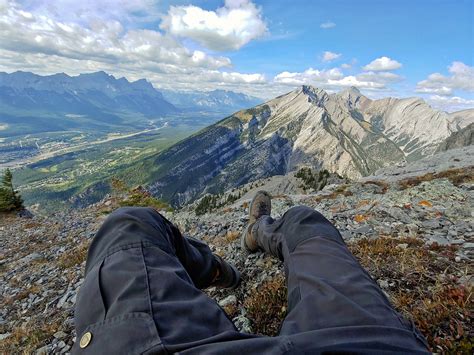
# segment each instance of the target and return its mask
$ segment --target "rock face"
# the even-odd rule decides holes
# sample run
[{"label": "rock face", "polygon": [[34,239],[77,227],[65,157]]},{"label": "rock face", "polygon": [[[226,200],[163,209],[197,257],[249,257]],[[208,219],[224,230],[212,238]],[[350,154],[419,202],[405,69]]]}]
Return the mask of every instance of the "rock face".
[{"label": "rock face", "polygon": [[323,90],[309,86],[303,87],[248,110],[242,110],[184,140],[156,157],[154,180],[150,187],[153,194],[169,201],[175,205],[181,205],[206,192],[216,193],[255,180],[275,175],[283,175],[302,166],[322,168],[349,178],[356,178],[368,175],[380,168],[409,160],[414,160],[434,152],[437,146],[454,132],[474,120],[474,110],[463,111],[459,114],[450,114],[434,110],[420,99],[393,99],[371,100],[364,96],[354,87],[336,94],[328,94]]},{"label": "rock face", "polygon": [[467,126],[454,133],[443,142],[440,145],[436,151],[444,151],[452,149],[459,148],[472,145],[474,144],[474,123],[472,123]]}]

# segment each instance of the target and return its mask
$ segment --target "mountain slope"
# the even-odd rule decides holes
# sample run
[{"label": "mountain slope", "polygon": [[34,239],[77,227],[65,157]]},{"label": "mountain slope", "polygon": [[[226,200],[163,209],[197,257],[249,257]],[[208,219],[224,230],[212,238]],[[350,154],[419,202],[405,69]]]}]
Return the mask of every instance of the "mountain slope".
[{"label": "mountain slope", "polygon": [[[276,98],[254,108],[240,111],[188,138],[157,156],[153,164],[156,171],[150,189],[155,195],[165,199],[176,205],[180,205],[194,199],[204,192],[216,193],[255,180],[292,171],[301,166],[319,167],[350,178],[366,176],[380,168],[428,154],[434,151],[439,143],[452,133],[448,114],[433,110],[421,101],[410,99],[399,99],[369,100],[354,88],[330,95],[324,91],[310,86],[304,86],[299,89]],[[462,122],[473,119],[473,110],[463,114]]]},{"label": "mountain slope", "polygon": [[458,131],[454,133],[443,142],[440,145],[437,150],[438,152],[442,151],[446,151],[452,149],[459,148],[472,145],[474,144],[474,123],[471,123]]},{"label": "mountain slope", "polygon": [[[472,296],[473,289],[472,262],[474,255],[474,217],[471,213],[474,207],[474,196],[472,168],[458,168],[472,166],[472,146],[468,154],[456,154],[456,169],[440,170],[439,165],[448,166],[453,160],[443,153],[444,159],[434,155],[427,164],[429,170],[407,167],[408,171],[418,171],[407,181],[416,182],[407,185],[405,181],[390,181],[392,174],[370,177],[367,181],[327,186],[316,194],[298,190],[289,191],[286,186],[296,180],[293,176],[278,176],[279,183],[263,180],[226,193],[241,196],[240,200],[229,202],[204,214],[197,214],[193,205],[175,212],[159,211],[179,227],[182,233],[206,242],[213,251],[238,268],[242,275],[242,281],[236,290],[209,288],[206,293],[219,303],[240,332],[277,335],[288,305],[286,294],[283,262],[262,252],[249,254],[242,251],[239,238],[248,221],[248,204],[258,189],[270,190],[272,197],[272,216],[279,219],[291,206],[305,205],[322,212],[339,230],[349,248],[387,295],[398,311],[413,320],[430,344],[431,350],[443,353],[472,353]],[[53,214],[35,214],[32,219],[0,214],[0,240],[2,280],[0,284],[1,306],[0,348],[4,354],[29,353],[43,354],[68,353],[78,337],[74,330],[74,310],[78,291],[83,282],[87,251],[92,238],[108,214],[123,204],[130,197],[119,193],[85,209],[61,210]],[[431,168],[441,174],[433,174]]]},{"label": "mountain slope", "polygon": [[184,92],[165,90],[161,90],[165,99],[180,109],[198,111],[202,110],[229,113],[235,112],[235,111],[255,106],[263,102],[260,99],[243,94],[225,90],[215,90],[207,92]]},{"label": "mountain slope", "polygon": [[14,124],[22,124],[25,131],[44,131],[72,129],[83,127],[93,127],[113,130],[113,126],[121,126],[166,114],[177,112],[177,108],[164,99],[161,93],[156,90],[149,82],[143,79],[131,83],[125,78],[118,79],[103,72],[84,74],[72,77],[62,73],[48,76],[41,76],[26,72],[16,72],[10,74],[0,73],[0,121],[10,125],[12,130]]}]

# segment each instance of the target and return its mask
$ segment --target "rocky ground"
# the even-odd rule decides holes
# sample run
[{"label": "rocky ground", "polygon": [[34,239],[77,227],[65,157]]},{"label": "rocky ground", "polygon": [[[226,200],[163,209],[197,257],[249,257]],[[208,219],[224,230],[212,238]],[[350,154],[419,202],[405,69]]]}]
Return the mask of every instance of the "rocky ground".
[{"label": "rocky ground", "polygon": [[[401,312],[413,320],[426,336],[434,352],[472,353],[473,338],[472,321],[472,261],[474,254],[474,167],[464,166],[448,167],[444,170],[428,174],[420,173],[388,183],[379,177],[356,183],[327,185],[322,191],[301,193],[294,189],[278,194],[273,190],[273,216],[279,217],[291,206],[302,204],[318,209],[337,226],[351,249]],[[113,198],[84,210],[65,211],[49,216],[36,215],[32,218],[0,215],[0,269],[2,276],[0,287],[0,353],[69,353],[74,342],[73,312],[77,293],[82,281],[87,249],[91,239],[108,213],[117,206],[117,201]],[[242,284],[235,290],[231,291],[212,288],[205,291],[221,305],[241,331],[275,335],[286,311],[286,297],[282,265],[279,261],[260,252],[248,255],[240,250],[240,234],[247,221],[249,198],[253,191],[265,187],[266,180],[251,185],[252,191],[242,191],[242,199],[200,216],[194,213],[195,204],[177,212],[166,212],[168,218],[178,224],[184,233],[206,241],[215,252],[236,265],[242,272]]]}]

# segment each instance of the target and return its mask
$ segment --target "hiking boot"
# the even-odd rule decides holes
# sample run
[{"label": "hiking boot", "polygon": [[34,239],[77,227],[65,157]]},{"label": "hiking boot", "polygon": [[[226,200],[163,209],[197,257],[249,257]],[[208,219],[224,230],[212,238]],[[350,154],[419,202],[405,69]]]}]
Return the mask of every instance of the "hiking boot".
[{"label": "hiking boot", "polygon": [[266,215],[271,216],[271,197],[268,192],[264,191],[258,191],[254,197],[250,205],[249,212],[249,225],[245,228],[241,238],[241,247],[251,252],[254,252],[258,250],[257,238],[253,230],[256,221],[261,217]]},{"label": "hiking boot", "polygon": [[220,256],[214,254],[214,256],[218,263],[217,273],[215,277],[210,286],[214,286],[222,288],[231,289],[235,289],[238,285],[240,281],[240,272],[232,265],[223,260]]}]

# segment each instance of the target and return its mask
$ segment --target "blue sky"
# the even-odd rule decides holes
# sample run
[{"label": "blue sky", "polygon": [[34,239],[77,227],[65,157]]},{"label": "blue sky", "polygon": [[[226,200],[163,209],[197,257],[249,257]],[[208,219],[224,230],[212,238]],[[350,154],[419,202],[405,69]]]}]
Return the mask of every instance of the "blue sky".
[{"label": "blue sky", "polygon": [[301,84],[320,86],[331,93],[352,85],[373,99],[388,96],[421,96],[433,106],[450,111],[474,107],[474,58],[473,0],[392,0],[338,1],[228,0],[224,1],[102,0],[0,0],[0,71],[26,70],[42,74],[65,72],[71,75],[100,70],[132,80],[147,78],[158,88],[182,90],[208,90],[222,88],[267,98],[289,91]]}]

